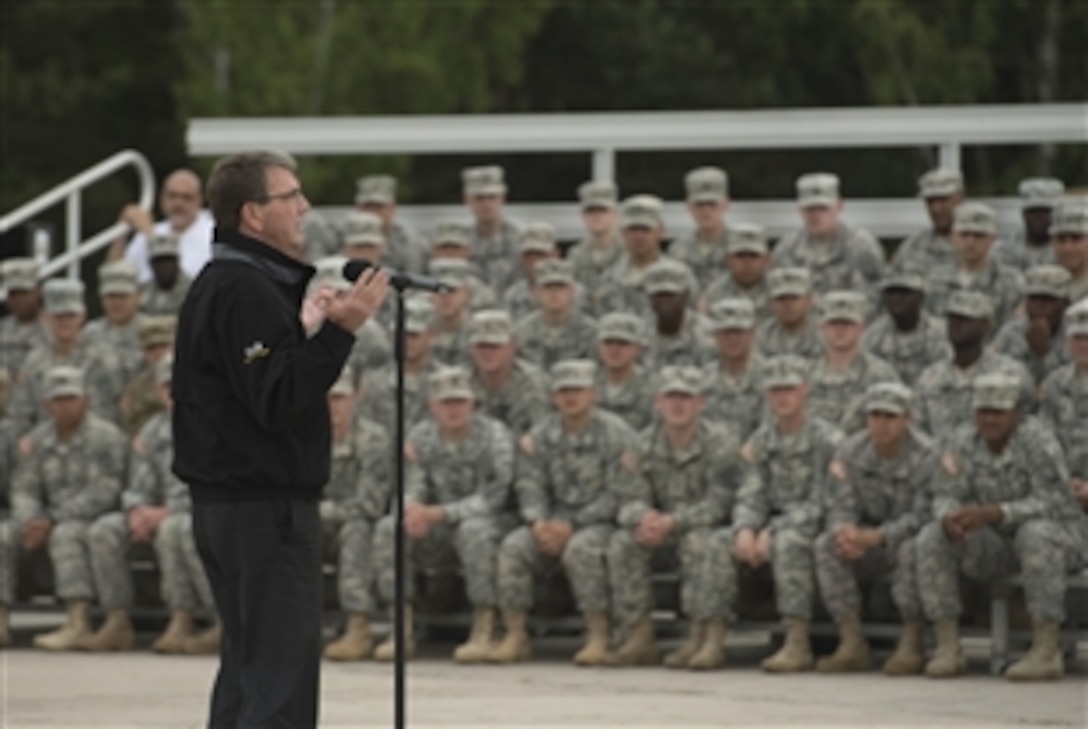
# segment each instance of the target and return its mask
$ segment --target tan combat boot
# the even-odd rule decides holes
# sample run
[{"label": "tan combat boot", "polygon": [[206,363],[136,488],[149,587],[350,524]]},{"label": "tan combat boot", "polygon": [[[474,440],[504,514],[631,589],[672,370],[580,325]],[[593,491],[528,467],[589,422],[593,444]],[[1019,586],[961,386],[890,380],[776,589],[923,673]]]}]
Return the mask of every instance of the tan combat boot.
[{"label": "tan combat boot", "polygon": [[527,629],[527,613],[523,611],[503,611],[503,621],[506,632],[502,641],[489,652],[488,660],[495,663],[505,664],[526,661],[531,655],[531,644]]},{"label": "tan combat boot", "polygon": [[603,665],[608,657],[608,651],[610,636],[610,626],[607,612],[589,613],[584,616],[586,627],[586,644],[573,656],[573,661],[576,665],[585,666],[598,666]]},{"label": "tan combat boot", "polygon": [[9,610],[6,604],[0,604],[0,648],[4,648],[9,646],[11,642],[11,638],[9,626]]},{"label": "tan combat boot", "polygon": [[155,653],[170,654],[179,654],[184,652],[185,640],[193,635],[194,627],[193,618],[191,612],[186,610],[176,610],[171,613],[171,618],[163,633],[151,644],[151,648]]},{"label": "tan combat boot", "polygon": [[222,633],[222,627],[221,622],[217,620],[211,627],[185,639],[183,652],[188,655],[214,655],[220,652]]},{"label": "tan combat boot", "polygon": [[705,640],[705,621],[690,620],[688,639],[679,647],[665,656],[664,665],[670,668],[687,668],[690,660],[699,650]]},{"label": "tan combat boot", "polygon": [[761,666],[764,671],[775,673],[791,673],[812,670],[814,662],[809,637],[809,623],[805,620],[794,618],[788,618],[783,621],[786,628],[786,636],[784,644],[778,652],[763,661]]},{"label": "tan combat boot", "polygon": [[932,678],[942,678],[958,676],[966,672],[966,658],[961,646],[959,637],[958,622],[957,618],[941,619],[936,622],[937,645],[933,658],[925,665],[925,674]]},{"label": "tan combat boot", "polygon": [[706,621],[704,639],[701,646],[688,662],[687,667],[694,670],[712,670],[723,666],[725,662],[724,640],[725,632],[725,621],[720,619]]},{"label": "tan combat boot", "polygon": [[[415,651],[415,646],[413,626],[413,610],[411,606],[406,605],[404,609],[404,625],[405,643],[404,652],[406,660],[414,657]],[[395,658],[396,645],[394,633],[394,627],[391,622],[391,628],[389,636],[378,646],[374,653],[374,659],[383,662],[392,662]]]},{"label": "tan combat boot", "polygon": [[863,634],[859,615],[851,615],[844,618],[839,624],[839,643],[835,652],[829,656],[821,658],[816,665],[817,671],[832,673],[866,671],[871,668],[872,662],[869,644]]},{"label": "tan combat boot", "polygon": [[1059,643],[1060,629],[1059,623],[1033,623],[1033,641],[1029,650],[1022,658],[1007,669],[1004,676],[1011,681],[1027,681],[1054,680],[1062,678],[1064,674],[1063,658]]},{"label": "tan combat boot", "polygon": [[659,651],[656,644],[654,626],[650,614],[646,613],[638,617],[628,626],[626,639],[616,651],[608,656],[607,665],[618,666],[656,665],[659,661]]},{"label": "tan combat boot", "polygon": [[79,640],[77,647],[82,650],[93,652],[128,651],[135,647],[135,635],[128,612],[124,609],[114,609],[108,613],[105,621],[96,632]]},{"label": "tan combat boot", "polygon": [[367,617],[361,613],[350,613],[347,618],[345,631],[341,637],[327,645],[324,651],[324,658],[335,661],[360,661],[369,658],[373,648],[373,641]]},{"label": "tan combat boot", "polygon": [[85,600],[74,600],[67,603],[67,619],[65,625],[59,629],[46,634],[35,636],[33,643],[36,647],[46,650],[55,651],[74,650],[79,642],[92,634],[90,628],[88,617],[90,606],[89,602]]},{"label": "tan combat boot", "polygon": [[923,644],[923,622],[919,619],[905,620],[895,651],[883,665],[883,670],[886,675],[893,676],[914,675],[921,672],[925,663]]},{"label": "tan combat boot", "polygon": [[493,645],[495,609],[488,607],[476,607],[474,611],[473,623],[468,641],[456,648],[453,655],[456,662],[461,663],[481,663],[486,661]]}]

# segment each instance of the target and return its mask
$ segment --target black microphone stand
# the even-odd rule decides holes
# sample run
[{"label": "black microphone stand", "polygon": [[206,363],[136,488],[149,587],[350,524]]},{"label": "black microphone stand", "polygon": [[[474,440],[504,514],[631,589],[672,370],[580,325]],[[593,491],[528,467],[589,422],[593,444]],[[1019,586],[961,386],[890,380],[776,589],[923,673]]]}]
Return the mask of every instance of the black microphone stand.
[{"label": "black microphone stand", "polygon": [[405,379],[405,317],[404,294],[409,285],[407,281],[394,277],[390,282],[396,293],[396,305],[394,335],[394,346],[396,366],[395,408],[395,436],[393,440],[395,467],[394,496],[395,532],[394,541],[395,579],[393,621],[393,633],[395,644],[394,669],[394,729],[406,728],[405,703],[405,596],[405,582],[407,578],[405,566],[404,523],[404,499]]}]

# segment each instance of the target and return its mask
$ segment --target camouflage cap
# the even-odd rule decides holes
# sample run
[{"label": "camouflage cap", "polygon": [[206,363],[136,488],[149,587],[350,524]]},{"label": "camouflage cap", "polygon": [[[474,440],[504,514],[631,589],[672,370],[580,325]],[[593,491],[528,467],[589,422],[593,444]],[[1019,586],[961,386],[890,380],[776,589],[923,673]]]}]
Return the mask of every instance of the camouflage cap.
[{"label": "camouflage cap", "polygon": [[442,366],[433,372],[428,379],[428,387],[429,397],[440,401],[449,400],[475,400],[475,395],[472,385],[470,372],[466,368],[459,366]]},{"label": "camouflage cap", "polygon": [[663,257],[649,267],[644,274],[643,287],[646,294],[651,295],[662,293],[682,293],[691,291],[692,285],[692,275],[689,268],[683,263],[677,260]]},{"label": "camouflage cap", "polygon": [[551,388],[552,392],[564,389],[581,389],[595,387],[596,363],[589,359],[567,359],[558,362],[551,368]]},{"label": "camouflage cap", "polygon": [[688,201],[693,203],[706,202],[719,202],[728,197],[728,177],[726,172],[720,168],[707,166],[694,169],[687,173],[684,180]]},{"label": "camouflage cap", "polygon": [[953,232],[972,232],[990,235],[996,235],[997,231],[996,216],[992,208],[982,203],[968,201],[957,206],[954,213]]},{"label": "camouflage cap", "polygon": [[621,227],[643,227],[656,228],[663,225],[663,204],[660,198],[652,195],[635,195],[624,200],[621,206]]},{"label": "camouflage cap", "polygon": [[985,292],[974,290],[954,290],[949,295],[945,308],[945,315],[954,315],[974,319],[992,319],[994,315],[994,305],[991,298]]},{"label": "camouflage cap", "polygon": [[551,253],[556,251],[556,233],[554,227],[550,223],[542,222],[534,222],[526,225],[518,234],[518,242],[520,253],[530,252]]},{"label": "camouflage cap", "polygon": [[1051,224],[1049,230],[1051,237],[1061,234],[1088,235],[1088,197],[1064,200],[1053,209]]},{"label": "camouflage cap", "polygon": [[682,394],[692,396],[703,395],[705,378],[702,370],[696,367],[671,365],[663,368],[660,372],[660,383],[657,394]]},{"label": "camouflage cap", "polygon": [[856,323],[865,322],[869,307],[867,297],[860,292],[851,290],[829,291],[820,297],[819,306],[820,318],[822,322],[845,321]]},{"label": "camouflage cap", "polygon": [[921,273],[913,270],[900,267],[896,267],[888,270],[881,282],[881,289],[904,289],[924,292],[926,288],[924,279]]},{"label": "camouflage cap", "polygon": [[961,171],[948,168],[937,168],[927,172],[919,178],[918,183],[919,195],[924,198],[948,197],[964,190],[964,178]]},{"label": "camouflage cap", "polygon": [[158,316],[145,316],[140,319],[138,326],[138,336],[141,348],[173,344],[175,337],[177,318],[171,315],[162,315]]},{"label": "camouflage cap", "polygon": [[837,175],[830,173],[811,173],[800,176],[796,182],[798,201],[801,207],[829,207],[835,205],[840,200],[840,179]]},{"label": "camouflage cap", "polygon": [[753,253],[766,256],[769,252],[769,243],[765,228],[761,225],[749,223],[742,223],[730,227],[726,246],[727,254],[732,255],[742,253]]},{"label": "camouflage cap", "polygon": [[1052,208],[1057,205],[1065,191],[1065,185],[1061,180],[1054,178],[1043,178],[1028,178],[1021,181],[1018,187],[1018,193],[1021,199],[1021,209]]},{"label": "camouflage cap", "polygon": [[83,369],[66,365],[52,367],[46,371],[43,388],[47,401],[56,398],[75,396],[80,397],[86,395],[85,378]]},{"label": "camouflage cap", "polygon": [[432,248],[437,248],[443,246],[450,246],[467,249],[471,247],[471,240],[469,228],[462,224],[450,222],[440,223],[436,226],[434,236],[432,240]]},{"label": "camouflage cap", "polygon": [[597,340],[601,342],[606,341],[619,341],[642,345],[646,343],[645,324],[641,317],[627,312],[610,312],[602,317],[599,321]]},{"label": "camouflage cap", "polygon": [[120,260],[101,266],[98,270],[98,290],[100,295],[132,295],[139,292],[139,273],[134,263],[126,260]]},{"label": "camouflage cap", "polygon": [[760,382],[764,389],[799,387],[807,382],[810,367],[807,360],[797,355],[780,355],[771,358],[764,363],[760,373]]},{"label": "camouflage cap", "polygon": [[0,282],[7,291],[27,291],[36,288],[38,284],[39,267],[34,259],[27,257],[18,257],[4,260],[0,265]]},{"label": "camouflage cap", "polygon": [[173,355],[167,355],[161,359],[155,364],[153,373],[155,384],[159,386],[167,385],[172,382],[174,359]]},{"label": "camouflage cap", "polygon": [[180,241],[178,236],[170,234],[160,234],[151,238],[148,244],[148,256],[150,260],[170,257],[177,258],[180,254]]},{"label": "camouflage cap", "polygon": [[711,304],[709,311],[712,328],[716,331],[733,330],[752,330],[756,324],[756,315],[754,305],[750,299],[742,297],[727,297],[716,301]]},{"label": "camouflage cap", "polygon": [[767,275],[769,295],[773,298],[784,296],[803,296],[811,293],[811,275],[808,269],[799,267],[785,267],[772,269]]},{"label": "camouflage cap", "polygon": [[913,393],[910,388],[899,382],[890,381],[876,383],[869,386],[865,394],[865,411],[869,413],[878,412],[901,416],[911,412],[913,404]]},{"label": "camouflage cap", "polygon": [[311,286],[328,286],[336,291],[340,292],[349,290],[352,286],[351,282],[346,279],[343,272],[344,266],[349,260],[346,256],[336,255],[321,258],[314,262],[316,272],[311,280]]},{"label": "camouflage cap", "polygon": [[504,309],[489,309],[475,312],[469,322],[469,338],[470,344],[481,344],[504,345],[513,340],[513,324],[510,314]]},{"label": "camouflage cap", "polygon": [[569,259],[549,259],[538,262],[535,271],[536,283],[541,286],[552,285],[563,285],[574,286],[576,282],[574,265]]},{"label": "camouflage cap", "polygon": [[1081,300],[1070,307],[1065,312],[1063,322],[1067,337],[1082,336],[1088,336],[1088,298]]},{"label": "camouflage cap", "polygon": [[420,334],[430,330],[433,324],[434,316],[434,306],[428,296],[412,296],[405,299],[405,332],[411,334]]},{"label": "camouflage cap", "polygon": [[999,371],[978,376],[972,383],[973,396],[972,405],[975,410],[985,409],[994,410],[1011,410],[1017,407],[1021,389],[1021,382],[1019,377],[1012,373]]},{"label": "camouflage cap", "polygon": [[434,258],[429,261],[428,271],[431,276],[452,289],[459,289],[466,286],[472,274],[472,266],[468,261],[456,258]]},{"label": "camouflage cap", "polygon": [[353,368],[350,363],[343,367],[337,379],[330,388],[328,392],[330,396],[346,397],[355,394],[355,374]]},{"label": "camouflage cap", "polygon": [[507,189],[504,179],[504,169],[500,166],[480,166],[467,168],[462,171],[462,177],[464,192],[470,196],[480,196],[501,195],[506,193]]},{"label": "camouflage cap", "polygon": [[346,246],[383,246],[387,243],[384,231],[384,223],[380,217],[372,213],[361,211],[352,211],[344,220],[342,244]]},{"label": "camouflage cap", "polygon": [[615,182],[609,181],[589,181],[581,185],[578,189],[578,195],[582,209],[603,208],[611,209],[617,207],[618,199],[618,188]]},{"label": "camouflage cap", "polygon": [[43,286],[44,309],[47,313],[56,315],[67,314],[81,314],[86,312],[86,306],[84,300],[85,289],[81,281],[69,279],[48,279]]},{"label": "camouflage cap", "polygon": [[1025,294],[1029,296],[1042,296],[1063,299],[1069,298],[1072,275],[1067,269],[1059,265],[1045,264],[1030,267],[1025,273]]},{"label": "camouflage cap", "polygon": [[397,181],[394,177],[387,175],[370,175],[359,178],[356,183],[356,193],[355,200],[356,204],[362,204],[369,203],[385,205],[394,202],[396,198]]}]

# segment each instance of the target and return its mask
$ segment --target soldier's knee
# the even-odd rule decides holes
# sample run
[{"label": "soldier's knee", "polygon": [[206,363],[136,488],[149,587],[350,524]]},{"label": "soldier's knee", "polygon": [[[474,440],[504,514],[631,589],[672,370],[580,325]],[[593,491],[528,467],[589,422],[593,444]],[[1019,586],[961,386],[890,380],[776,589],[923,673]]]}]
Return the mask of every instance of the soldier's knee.
[{"label": "soldier's knee", "polygon": [[608,548],[608,540],[611,535],[592,529],[582,529],[574,533],[571,537],[563,551],[561,560],[565,568],[577,567],[602,561]]},{"label": "soldier's knee", "polygon": [[835,547],[835,536],[830,532],[824,532],[814,540],[813,547],[817,559],[822,561],[834,559],[837,555]]},{"label": "soldier's knee", "polygon": [[110,513],[100,517],[90,524],[86,532],[89,540],[94,543],[111,542],[115,541],[124,536],[125,527],[123,514],[115,513]]},{"label": "soldier's knee", "polygon": [[1017,531],[1014,540],[1015,547],[1018,554],[1056,552],[1058,532],[1053,521],[1042,519],[1033,519],[1022,524]]},{"label": "soldier's knee", "polygon": [[610,562],[619,563],[630,560],[639,548],[635,540],[632,532],[628,528],[615,531],[609,540],[606,551],[607,556]]},{"label": "soldier's knee", "polygon": [[55,524],[49,536],[49,543],[50,547],[55,547],[65,545],[74,542],[83,542],[88,538],[89,526],[86,522],[72,521],[62,521]]},{"label": "soldier's knee", "polygon": [[682,537],[680,541],[680,549],[682,553],[689,554],[701,554],[705,552],[711,542],[712,533],[711,529],[704,527],[688,530]]}]

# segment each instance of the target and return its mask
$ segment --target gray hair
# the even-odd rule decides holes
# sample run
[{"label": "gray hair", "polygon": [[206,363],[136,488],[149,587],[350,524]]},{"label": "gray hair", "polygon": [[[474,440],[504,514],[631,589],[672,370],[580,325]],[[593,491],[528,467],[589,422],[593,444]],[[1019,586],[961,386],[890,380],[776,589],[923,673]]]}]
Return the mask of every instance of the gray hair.
[{"label": "gray hair", "polygon": [[268,196],[266,173],[267,168],[279,167],[293,171],[297,169],[296,161],[290,155],[269,151],[254,151],[231,155],[220,159],[215,165],[208,179],[208,198],[210,208],[217,225],[225,228],[238,229],[242,206],[248,202],[264,202]]}]

